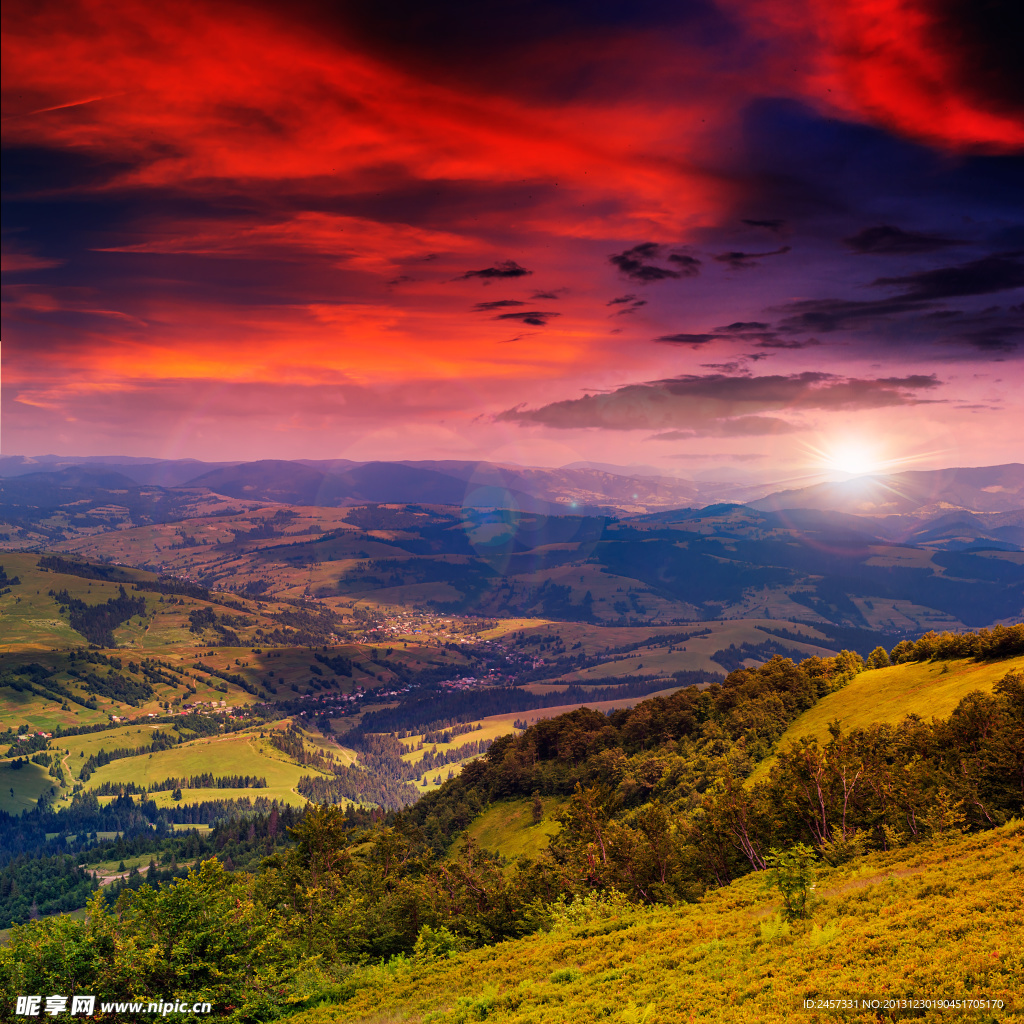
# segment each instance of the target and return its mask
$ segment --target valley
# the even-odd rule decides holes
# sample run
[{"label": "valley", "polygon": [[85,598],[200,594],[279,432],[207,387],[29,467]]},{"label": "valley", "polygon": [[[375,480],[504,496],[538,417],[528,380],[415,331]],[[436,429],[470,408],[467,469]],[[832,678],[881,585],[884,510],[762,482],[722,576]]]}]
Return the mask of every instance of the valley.
[{"label": "valley", "polygon": [[[650,929],[674,936],[674,972],[700,962],[703,1007],[726,958],[743,960],[742,996],[768,1021],[769,977],[809,996],[846,977],[833,951],[859,955],[877,940],[864,915],[894,878],[927,946],[942,928],[925,903],[940,850],[956,864],[958,899],[994,904],[980,947],[1003,967],[1004,922],[970,860],[987,835],[1009,862],[1019,857],[1019,680],[1024,677],[1024,575],[1020,512],[854,515],[817,508],[780,511],[736,504],[656,511],[601,508],[580,515],[409,501],[328,507],[139,482],[136,491],[79,475],[43,509],[9,508],[0,590],[0,921],[0,957],[32,965],[50,946],[113,928],[140,941],[145,901],[236,899],[257,917],[237,919],[236,949],[255,950],[284,981],[273,996],[241,974],[204,990],[252,1014],[314,1022],[375,1019],[400,1003],[420,1019],[587,1020],[631,978],[622,1020],[677,1019],[664,989],[642,985],[635,965],[667,962]],[[824,891],[813,916],[786,921],[762,883],[777,848],[812,850]],[[817,982],[785,966],[788,949],[821,961]],[[537,955],[556,965],[524,987],[509,980]],[[821,821],[804,798],[811,778],[828,793]],[[600,944],[613,931],[626,943],[620,964]],[[855,799],[835,814],[856,765]],[[1009,996],[997,970],[984,991]],[[150,987],[181,982],[148,974]]]}]

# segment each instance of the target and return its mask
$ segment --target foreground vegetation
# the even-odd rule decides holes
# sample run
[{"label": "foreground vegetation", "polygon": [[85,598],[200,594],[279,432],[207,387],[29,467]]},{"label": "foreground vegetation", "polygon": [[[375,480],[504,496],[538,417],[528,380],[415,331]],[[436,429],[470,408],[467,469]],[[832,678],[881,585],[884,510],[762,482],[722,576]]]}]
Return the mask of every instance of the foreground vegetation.
[{"label": "foreground vegetation", "polygon": [[[819,869],[813,917],[786,925],[777,893],[765,892],[758,875],[714,891],[693,905],[637,909],[607,896],[551,908],[542,928],[528,937],[477,951],[431,954],[429,947],[379,967],[351,971],[329,1004],[294,1017],[295,1024],[401,1020],[456,1024],[478,1020],[524,1024],[576,1024],[605,1020],[629,1022],[752,1021],[764,1022],[857,1020],[1002,1021],[1018,1018],[1024,961],[1017,938],[1024,857],[1024,828],[1019,821],[978,836],[944,834],[912,849],[855,858],[841,867]],[[942,997],[1000,1000],[1006,1005],[963,1014],[944,1010],[836,1013],[802,1009],[804,1000],[845,998]]]},{"label": "foreground vegetation", "polygon": [[[825,742],[806,736],[780,749],[777,741],[804,713],[842,696],[863,674],[861,658],[845,652],[796,664],[784,658],[731,673],[722,685],[686,689],[605,714],[581,708],[492,742],[486,753],[407,811],[381,820],[380,812],[330,806],[283,812],[271,801],[246,816],[226,807],[209,835],[178,837],[150,830],[141,805],[122,793],[106,808],[80,809],[81,827],[115,817],[122,835],[102,846],[103,864],[152,851],[145,877],[138,868],[92,897],[85,920],[59,916],[17,926],[0,955],[0,989],[7,1000],[26,992],[94,992],[124,999],[187,990],[241,1021],[267,1021],[301,1013],[311,1022],[370,1019],[543,1021],[736,1019],[787,1020],[800,1011],[793,999],[835,994],[1011,997],[1021,956],[1010,938],[1019,907],[1024,776],[1024,676],[1005,660],[990,693],[968,692],[945,719],[908,718],[849,729],[832,722]],[[89,880],[66,860],[52,859],[68,886],[89,889]],[[40,874],[23,860],[8,875],[15,883]],[[307,760],[320,758],[294,730],[281,743],[301,743]],[[906,654],[899,671],[914,671],[925,647]],[[764,758],[775,755],[762,778],[743,785]]]},{"label": "foreground vegetation", "polygon": [[455,1024],[478,1020],[541,1024],[601,1021],[827,1021],[839,1013],[801,1009],[805,999],[970,999],[1003,1002],[959,1014],[943,1010],[845,1012],[842,1019],[998,1022],[1017,1018],[1024,961],[1017,938],[1024,858],[1024,826],[1018,821],[967,837],[952,829],[906,849],[854,857],[838,868],[819,864],[810,915],[787,922],[778,892],[768,889],[760,873],[712,891],[695,903],[641,908],[610,893],[537,906],[528,935],[473,950],[446,928],[422,924],[412,950],[374,963],[338,963],[314,954],[286,927],[284,915],[261,898],[258,880],[209,861],[176,886],[122,897],[114,914],[96,898],[83,921],[60,917],[16,932],[0,957],[0,983],[6,998],[17,992],[109,992],[126,999],[182,990],[213,1003],[233,1019],[255,1021],[286,1017],[302,1024],[403,1020]]}]

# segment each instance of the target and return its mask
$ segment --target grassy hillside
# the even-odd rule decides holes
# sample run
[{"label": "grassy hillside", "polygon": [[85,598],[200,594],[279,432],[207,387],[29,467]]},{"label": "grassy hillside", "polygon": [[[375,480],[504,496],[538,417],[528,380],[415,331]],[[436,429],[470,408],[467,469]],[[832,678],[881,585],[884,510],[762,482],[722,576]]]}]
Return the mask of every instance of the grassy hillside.
[{"label": "grassy hillside", "polygon": [[[317,807],[298,820],[292,807],[242,821],[220,821],[205,848],[194,835],[160,861],[193,861],[216,849],[226,865],[261,871],[257,877],[207,861],[192,876],[138,901],[126,894],[112,913],[97,906],[88,933],[71,922],[45,923],[14,933],[0,968],[9,995],[32,976],[60,992],[65,970],[59,951],[80,944],[86,966],[68,968],[83,985],[87,970],[151,991],[178,990],[184,979],[233,1008],[236,1021],[288,1017],[303,1024],[411,1022],[453,1024],[485,1019],[516,1024],[709,1020],[774,1022],[833,1018],[804,1008],[803,999],[1002,999],[970,1020],[1010,1020],[1024,962],[1016,941],[1024,860],[1020,772],[1024,723],[1024,677],[1010,670],[1020,658],[1020,631],[995,638],[1016,645],[990,695],[971,691],[944,720],[883,723],[830,736],[825,744],[780,752],[767,780],[747,791],[739,782],[807,708],[856,682],[860,662],[850,654],[795,664],[784,658],[731,674],[722,686],[689,687],[607,715],[580,709],[497,741],[454,779],[392,819],[357,808]],[[235,750],[225,768],[251,773],[265,724],[242,734],[183,743],[139,762],[146,774],[165,775],[170,759]],[[291,762],[304,762],[323,743],[293,728],[278,739]],[[978,648],[994,636],[924,637],[910,650]],[[801,862],[803,905],[772,874],[780,849],[783,863]],[[405,765],[398,737],[361,750],[388,770]],[[135,838],[93,859],[104,862],[150,851],[148,828]],[[132,804],[114,801],[100,810],[134,826]],[[293,821],[289,848],[274,848],[274,837]],[[949,1011],[930,1008],[914,1019],[948,1020]],[[859,1020],[900,1019],[909,1015],[869,1012]],[[533,825],[533,794],[540,792],[542,822]],[[94,775],[129,768],[116,761]]]},{"label": "grassy hillside", "polygon": [[16,769],[14,760],[0,760],[0,809],[9,813],[16,814],[34,807],[41,793],[56,786],[56,780],[49,776],[46,769],[36,763],[22,762]]},{"label": "grassy hillside", "polygon": [[[761,877],[746,877],[694,904],[676,908],[596,908],[574,925],[567,914],[549,931],[446,959],[410,960],[355,973],[349,980],[350,999],[293,1016],[293,1024],[402,1021],[453,1024],[484,1019],[502,1024],[562,1024],[603,1020],[664,1023],[703,1020],[746,1022],[833,1021],[837,1013],[802,1010],[802,1000],[853,997],[968,997],[1003,1000],[1007,1007],[963,1015],[968,1020],[993,1022],[1020,1019],[1020,984],[1024,962],[1018,940],[1024,827],[1019,821],[985,834],[958,838],[892,854],[872,854],[818,875],[819,903],[811,921],[794,923],[787,934],[777,934],[779,901],[761,888]],[[844,1019],[949,1021],[962,1015],[934,1009],[893,1015],[850,1014]]]},{"label": "grassy hillside", "polygon": [[[256,789],[183,789],[183,802],[190,803],[212,800],[259,796],[304,806],[306,799],[295,792],[294,788],[300,777],[316,773],[313,769],[296,764],[256,733],[246,732],[232,735],[195,740],[140,758],[117,760],[96,770],[89,780],[88,788],[95,788],[105,782],[147,785],[172,777],[188,776],[208,772],[215,776],[250,775],[267,778],[267,787]],[[171,805],[173,801],[170,790],[153,793],[153,798],[159,806]]]},{"label": "grassy hillside", "polygon": [[542,802],[542,819],[534,824],[531,800],[501,801],[490,806],[468,826],[464,834],[482,849],[499,855],[509,860],[524,856],[536,857],[546,848],[551,837],[556,834],[560,827],[553,817],[566,802],[553,797],[543,797]]},{"label": "grassy hillside", "polygon": [[[1010,671],[1024,669],[1024,656],[993,662],[977,662],[967,659],[942,662],[911,662],[862,672],[843,688],[826,696],[791,723],[779,742],[779,748],[784,749],[793,741],[806,736],[814,737],[822,745],[829,739],[829,723],[837,720],[845,732],[880,722],[895,724],[913,713],[929,721],[932,717],[945,718],[967,694],[975,690],[991,693],[994,685]],[[765,777],[775,759],[771,756],[762,763],[749,780],[752,784]]]},{"label": "grassy hillside", "polygon": [[793,723],[783,737],[783,741],[810,734],[823,742],[828,739],[828,722],[837,718],[845,731],[877,722],[897,723],[911,713],[926,718],[948,716],[962,698],[972,691],[991,692],[994,685],[1011,670],[1024,668],[1024,656],[992,663],[977,663],[965,659],[948,662],[907,663],[863,672],[842,689],[827,696]]}]

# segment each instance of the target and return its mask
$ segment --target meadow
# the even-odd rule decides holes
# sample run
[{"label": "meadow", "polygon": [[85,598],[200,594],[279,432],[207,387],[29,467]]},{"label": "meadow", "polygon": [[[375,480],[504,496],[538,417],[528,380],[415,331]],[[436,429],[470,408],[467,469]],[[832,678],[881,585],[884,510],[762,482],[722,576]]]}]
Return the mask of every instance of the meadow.
[{"label": "meadow", "polygon": [[[196,803],[206,800],[264,797],[295,805],[304,805],[307,801],[293,789],[303,775],[316,774],[316,769],[297,764],[259,735],[258,729],[233,734],[189,741],[169,749],[138,757],[117,760],[97,769],[89,781],[88,788],[93,789],[105,783],[117,784],[130,782],[144,786],[172,777],[186,777],[206,772],[215,776],[248,775],[267,778],[267,788],[231,789],[209,788],[182,789],[182,803]],[[176,803],[170,790],[151,794],[158,806],[172,806]]]},{"label": "meadow", "polygon": [[23,811],[32,809],[41,795],[57,785],[56,780],[47,774],[47,769],[32,762],[22,763],[19,769],[14,769],[12,759],[0,760],[0,810],[12,814],[19,814]]}]

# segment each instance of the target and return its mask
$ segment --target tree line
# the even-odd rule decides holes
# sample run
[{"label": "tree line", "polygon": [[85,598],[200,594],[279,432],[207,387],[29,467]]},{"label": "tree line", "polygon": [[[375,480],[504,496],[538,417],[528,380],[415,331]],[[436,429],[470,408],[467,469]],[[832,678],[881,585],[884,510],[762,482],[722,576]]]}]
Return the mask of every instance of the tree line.
[{"label": "tree line", "polygon": [[143,795],[154,792],[177,791],[188,789],[253,789],[267,788],[268,784],[266,778],[247,775],[237,775],[217,776],[207,772],[192,776],[169,777],[163,780],[142,784],[131,782],[104,782],[91,790],[99,796],[104,796],[124,794]]}]

